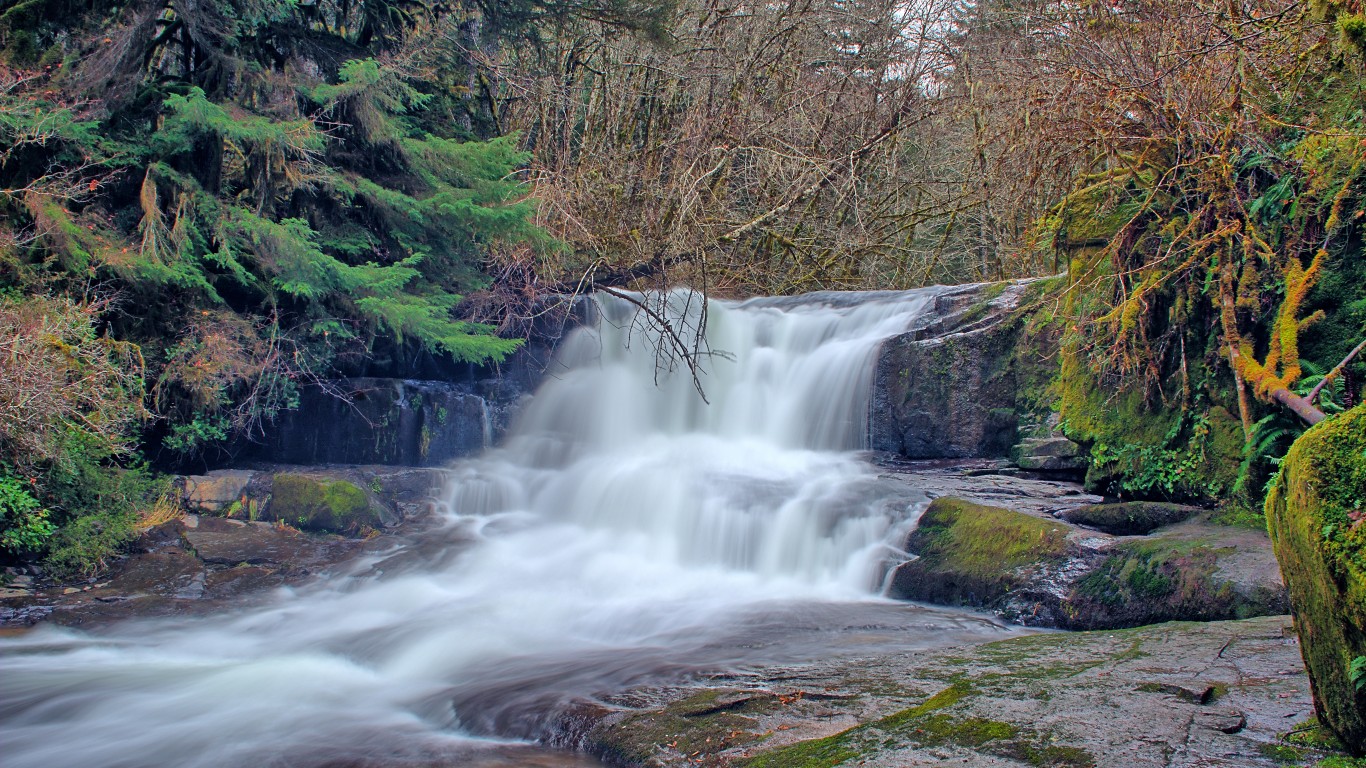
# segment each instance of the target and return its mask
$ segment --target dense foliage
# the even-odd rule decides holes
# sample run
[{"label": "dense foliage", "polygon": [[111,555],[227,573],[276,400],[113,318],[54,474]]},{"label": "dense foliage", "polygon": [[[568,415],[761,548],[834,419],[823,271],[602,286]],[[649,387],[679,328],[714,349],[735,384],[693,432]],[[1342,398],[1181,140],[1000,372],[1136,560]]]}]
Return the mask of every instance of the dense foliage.
[{"label": "dense foliage", "polygon": [[9,347],[0,396],[0,482],[4,482],[5,546],[12,551],[44,551],[62,570],[90,571],[130,533],[136,511],[154,503],[137,448],[165,463],[193,457],[259,430],[278,410],[295,406],[301,384],[327,375],[349,356],[426,354],[467,362],[499,361],[518,345],[461,312],[461,298],[488,285],[481,264],[498,248],[554,249],[555,243],[529,221],[532,206],[516,171],[527,161],[515,135],[498,135],[468,59],[506,39],[532,40],[538,25],[578,15],[621,26],[650,28],[660,9],[631,3],[486,2],[463,5],[390,0],[351,2],[268,0],[196,3],[173,0],[25,0],[0,11],[0,315]]}]

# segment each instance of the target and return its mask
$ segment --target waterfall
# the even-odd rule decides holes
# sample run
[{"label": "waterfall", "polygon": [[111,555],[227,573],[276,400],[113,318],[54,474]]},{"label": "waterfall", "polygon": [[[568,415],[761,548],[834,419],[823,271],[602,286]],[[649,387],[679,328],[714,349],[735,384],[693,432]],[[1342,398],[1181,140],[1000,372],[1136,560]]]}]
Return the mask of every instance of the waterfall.
[{"label": "waterfall", "polygon": [[938,613],[918,624],[926,609],[880,603],[874,594],[893,550],[913,523],[924,496],[888,488],[855,451],[865,446],[872,357],[881,339],[903,331],[933,304],[932,291],[707,303],[686,292],[638,297],[671,318],[683,341],[706,319],[697,380],[645,326],[632,300],[599,297],[599,323],[576,330],[559,351],[563,371],[543,384],[503,446],[453,467],[443,522],[415,545],[359,564],[352,575],[281,593],[265,604],[224,617],[128,622],[90,635],[47,628],[0,642],[0,737],[7,766],[180,766],[400,764],[486,745],[488,739],[537,739],[565,703],[625,686],[717,669],[839,652],[820,631],[891,609],[906,626],[899,643],[943,642],[1000,631],[973,616]]}]

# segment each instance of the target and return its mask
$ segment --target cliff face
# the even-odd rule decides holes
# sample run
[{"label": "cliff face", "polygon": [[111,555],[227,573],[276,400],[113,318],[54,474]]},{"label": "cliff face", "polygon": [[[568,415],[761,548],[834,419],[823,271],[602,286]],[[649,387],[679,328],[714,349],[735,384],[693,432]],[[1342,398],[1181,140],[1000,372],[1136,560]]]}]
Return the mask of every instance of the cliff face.
[{"label": "cliff face", "polygon": [[986,457],[1007,457],[1021,428],[1029,422],[1020,397],[1023,374],[1016,347],[1025,322],[1018,310],[1024,302],[1034,280],[961,286],[939,296],[935,314],[924,318],[924,324],[885,342],[878,358],[870,419],[871,448],[914,459]]}]

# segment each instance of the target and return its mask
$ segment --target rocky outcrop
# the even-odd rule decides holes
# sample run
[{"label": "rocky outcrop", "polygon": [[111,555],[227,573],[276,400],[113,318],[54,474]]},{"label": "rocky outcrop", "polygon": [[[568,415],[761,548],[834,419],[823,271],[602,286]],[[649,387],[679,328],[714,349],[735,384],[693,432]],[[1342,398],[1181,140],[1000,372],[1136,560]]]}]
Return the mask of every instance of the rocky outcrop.
[{"label": "rocky outcrop", "polygon": [[495,437],[495,424],[505,424],[516,402],[499,402],[473,392],[469,384],[358,377],[303,389],[298,408],[282,414],[258,442],[244,447],[241,456],[245,459],[292,464],[379,464],[432,467],[483,450]]},{"label": "rocky outcrop", "polygon": [[402,520],[429,512],[441,492],[446,479],[442,470],[375,465],[355,466],[303,467],[262,465],[261,469],[223,470],[178,479],[182,505],[187,512],[249,521],[280,522],[305,530],[353,535],[393,526]]},{"label": "rocky outcrop", "polygon": [[937,295],[935,311],[926,315],[919,326],[884,342],[877,359],[870,419],[871,447],[913,459],[991,457],[1007,456],[1016,442],[1021,419],[1017,406],[1016,345],[1022,321],[1016,312],[1027,295],[1031,281],[957,286]]},{"label": "rocky outcrop", "polygon": [[1271,767],[1310,763],[1328,756],[1314,731],[1302,725],[1294,743],[1282,739],[1286,729],[1312,712],[1305,679],[1297,658],[1288,616],[1228,622],[1169,624],[1103,633],[1049,633],[937,650],[874,654],[747,670],[744,675],[709,675],[695,686],[639,690],[568,707],[563,718],[582,735],[574,742],[618,766],[734,766],[748,768],[784,768],[847,765],[892,766],[1019,766],[1161,768],[1205,766]]},{"label": "rocky outcrop", "polygon": [[[1173,620],[1217,620],[1284,613],[1289,605],[1267,537],[1260,532],[1191,520],[1159,528],[1147,535],[1112,535],[1068,523],[1065,518],[1125,519],[1127,512],[1106,510],[1113,505],[1088,504],[1078,488],[1072,495],[1050,494],[1034,504],[1029,495],[1035,485],[1046,491],[1069,484],[989,477],[963,477],[928,487],[935,497],[905,545],[914,558],[895,569],[887,593],[894,598],[988,609],[1011,621],[1028,625],[1080,630],[1128,627]],[[1010,486],[1007,494],[982,493],[979,485],[991,490],[1003,482]],[[901,473],[911,484],[926,485],[916,473]],[[1191,508],[1176,508],[1181,516],[1191,515]]]},{"label": "rocky outcrop", "polygon": [[1366,405],[1319,424],[1298,439],[1287,454],[1266,502],[1266,514],[1276,553],[1286,579],[1301,638],[1304,661],[1313,684],[1315,706],[1321,720],[1357,755],[1366,753],[1366,479]]},{"label": "rocky outcrop", "polygon": [[300,584],[363,552],[382,545],[382,539],[363,539],[305,532],[289,526],[188,514],[142,533],[125,559],[110,564],[110,571],[103,581],[74,585],[53,584],[42,579],[30,580],[27,589],[0,597],[0,628],[29,626],[42,623],[85,628],[137,618],[207,614],[240,606],[242,600],[281,586]]}]

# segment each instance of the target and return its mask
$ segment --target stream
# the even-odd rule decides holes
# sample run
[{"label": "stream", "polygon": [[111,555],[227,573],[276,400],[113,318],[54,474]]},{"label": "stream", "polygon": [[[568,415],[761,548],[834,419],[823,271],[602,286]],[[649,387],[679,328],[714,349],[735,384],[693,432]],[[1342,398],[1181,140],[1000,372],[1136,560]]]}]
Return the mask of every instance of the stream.
[{"label": "stream", "polygon": [[898,603],[878,597],[890,568],[907,557],[898,549],[928,501],[924,493],[880,478],[865,458],[873,357],[881,340],[902,331],[934,305],[936,288],[907,292],[706,302],[686,291],[640,297],[690,341],[705,321],[697,379],[645,324],[636,304],[621,298],[597,297],[598,323],[574,331],[558,352],[564,372],[544,383],[502,446],[452,467],[444,513],[416,545],[368,556],[338,578],[275,594],[267,602],[209,618],[139,620],[85,633],[46,627],[0,641],[0,745],[8,768],[79,766],[592,766],[592,758],[546,747],[570,706],[634,686],[675,683],[762,666],[1005,638],[1018,633],[979,614]]}]

